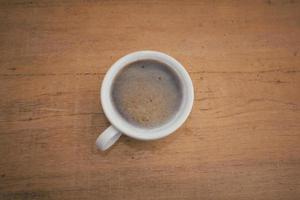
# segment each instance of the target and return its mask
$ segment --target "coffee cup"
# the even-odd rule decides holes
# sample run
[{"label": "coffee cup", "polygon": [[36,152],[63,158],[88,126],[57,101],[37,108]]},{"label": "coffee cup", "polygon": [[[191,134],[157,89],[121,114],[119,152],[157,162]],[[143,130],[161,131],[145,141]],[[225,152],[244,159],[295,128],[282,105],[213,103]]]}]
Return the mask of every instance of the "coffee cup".
[{"label": "coffee cup", "polygon": [[[129,54],[121,58],[114,63],[105,75],[100,91],[100,98],[102,107],[105,115],[111,124],[106,130],[100,134],[96,141],[97,147],[104,151],[113,145],[120,137],[123,134],[135,139],[147,141],[159,139],[170,135],[184,123],[191,111],[194,99],[194,91],[192,82],[188,73],[182,65],[172,57],[164,53],[153,51],[138,51]],[[168,101],[168,97],[173,100]],[[125,107],[131,105],[130,108]]]}]

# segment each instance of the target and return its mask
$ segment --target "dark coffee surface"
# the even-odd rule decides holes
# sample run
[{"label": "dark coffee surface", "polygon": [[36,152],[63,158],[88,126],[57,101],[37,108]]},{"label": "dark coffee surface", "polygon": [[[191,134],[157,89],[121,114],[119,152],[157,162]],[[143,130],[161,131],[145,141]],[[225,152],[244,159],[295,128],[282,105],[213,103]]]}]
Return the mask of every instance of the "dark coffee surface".
[{"label": "dark coffee surface", "polygon": [[112,99],[119,113],[129,122],[142,127],[155,127],[167,122],[178,110],[182,99],[182,95],[180,83],[178,78],[172,70],[166,65],[153,60],[145,60],[132,63],[126,66],[116,77],[112,88]]}]

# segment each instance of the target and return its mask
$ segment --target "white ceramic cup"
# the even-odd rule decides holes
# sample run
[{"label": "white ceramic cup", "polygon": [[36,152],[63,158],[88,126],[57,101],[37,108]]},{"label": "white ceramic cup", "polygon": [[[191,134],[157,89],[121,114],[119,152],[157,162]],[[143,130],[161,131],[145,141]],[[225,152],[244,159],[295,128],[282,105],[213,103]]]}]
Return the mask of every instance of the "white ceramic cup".
[{"label": "white ceramic cup", "polygon": [[[102,85],[100,93],[101,95],[101,103],[106,116],[112,125],[109,127],[97,138],[96,143],[97,147],[103,151],[107,149],[117,141],[122,134],[124,134],[130,137],[140,140],[153,140],[162,138],[172,133],[182,125],[191,111],[194,99],[194,91],[191,79],[184,67],[176,60],[170,56],[160,52],[154,51],[138,51],[129,54],[121,58],[112,65],[105,76]],[[120,71],[129,64],[141,60],[155,60],[165,64],[174,70],[180,81],[183,97],[178,110],[166,123],[154,128],[144,128],[135,126],[121,116],[116,109],[113,101],[111,95],[112,86],[115,78]]]}]

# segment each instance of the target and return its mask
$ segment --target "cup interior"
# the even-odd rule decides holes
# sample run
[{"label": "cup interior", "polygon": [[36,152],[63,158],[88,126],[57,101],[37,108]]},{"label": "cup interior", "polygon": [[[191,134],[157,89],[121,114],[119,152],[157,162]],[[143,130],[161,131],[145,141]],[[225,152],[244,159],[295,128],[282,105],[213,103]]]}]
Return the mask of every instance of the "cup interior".
[{"label": "cup interior", "polygon": [[[104,112],[106,116],[109,120],[113,126],[121,132],[131,137],[142,140],[152,140],[161,138],[167,136],[173,132],[182,125],[188,116],[191,110],[193,102],[194,96],[193,87],[192,82],[188,74],[185,69],[180,63],[170,56],[160,52],[154,51],[139,51],[127,55],[121,58],[116,62],[112,66],[107,73],[104,78],[101,89],[101,101]],[[159,126],[151,128],[137,126],[124,119],[117,110],[112,99],[112,88],[115,78],[124,67],[128,66],[128,64],[143,60],[154,60],[164,64],[171,68],[178,78],[180,82],[182,95],[181,103],[177,111],[167,122]]]}]

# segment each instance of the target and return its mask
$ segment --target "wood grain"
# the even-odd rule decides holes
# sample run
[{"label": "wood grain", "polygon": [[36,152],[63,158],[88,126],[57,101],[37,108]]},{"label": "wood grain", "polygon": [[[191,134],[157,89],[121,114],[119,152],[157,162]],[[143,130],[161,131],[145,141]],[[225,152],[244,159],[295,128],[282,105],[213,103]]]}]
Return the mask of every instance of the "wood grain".
[{"label": "wood grain", "polygon": [[[65,199],[108,199],[112,200],[129,199],[161,200],[166,199],[190,200],[199,199],[229,199],[300,200],[300,2],[295,0],[283,1],[166,1],[27,1],[1,1],[0,8],[0,200]],[[134,140],[124,136],[112,149],[104,153],[97,150],[94,144],[98,134],[109,125],[99,103],[99,88],[104,75],[113,62],[128,52],[150,49],[166,52],[179,60],[188,70],[194,83],[196,98],[192,113],[187,122],[174,134],[164,139],[147,143]]]}]

